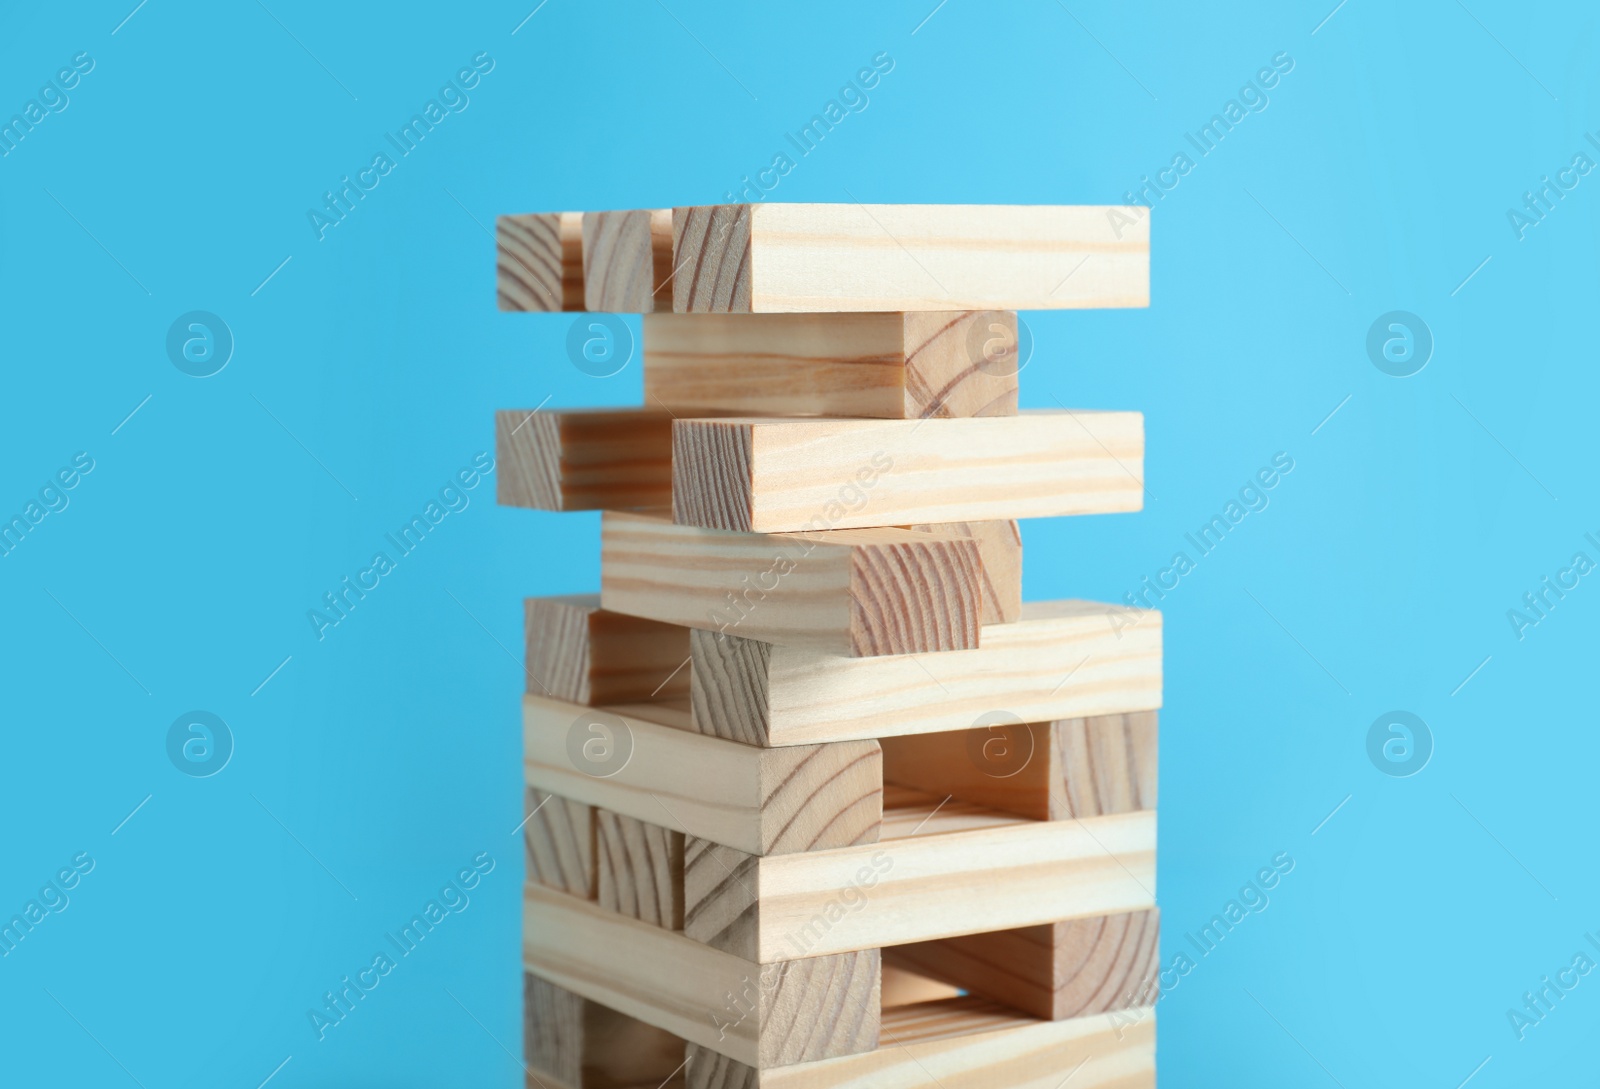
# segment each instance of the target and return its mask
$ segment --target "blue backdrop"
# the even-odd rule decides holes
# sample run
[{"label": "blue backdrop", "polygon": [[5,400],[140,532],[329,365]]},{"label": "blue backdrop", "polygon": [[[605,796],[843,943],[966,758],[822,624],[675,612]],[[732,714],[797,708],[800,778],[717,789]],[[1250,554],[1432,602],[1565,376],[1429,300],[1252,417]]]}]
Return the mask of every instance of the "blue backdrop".
[{"label": "blue backdrop", "polygon": [[[0,209],[0,491],[4,701],[0,919],[32,918],[0,939],[0,1082],[149,1087],[518,1085],[521,597],[597,588],[597,517],[497,509],[486,462],[495,408],[637,403],[639,364],[596,378],[567,359],[568,318],[495,312],[492,228],[498,212],[712,203],[752,183],[768,201],[1153,203],[1153,306],[1147,311],[1025,314],[1036,345],[1022,377],[1023,405],[1140,409],[1147,414],[1149,500],[1142,514],[1025,523],[1026,596],[1116,599],[1159,585],[1167,620],[1159,875],[1170,985],[1159,1007],[1163,1085],[1544,1086],[1591,1072],[1600,994],[1593,689],[1600,528],[1592,463],[1600,141],[1594,9],[1493,0],[1172,6],[1099,0],[726,6],[699,1],[418,5],[97,0],[75,5],[7,4],[0,25],[0,120]],[[449,917],[322,1039],[307,1015],[432,900]],[[335,626],[307,619],[382,550],[393,566]],[[433,502],[439,524],[407,555],[385,539]],[[786,139],[833,103],[841,121],[803,156]],[[1245,915],[1211,951],[1188,940],[1233,900]],[[1294,864],[1264,899],[1243,889],[1279,854]],[[389,139],[433,101],[437,123],[422,143]],[[1220,514],[1230,528],[1208,552],[1186,537]],[[871,88],[850,83],[873,60],[886,69]]]}]

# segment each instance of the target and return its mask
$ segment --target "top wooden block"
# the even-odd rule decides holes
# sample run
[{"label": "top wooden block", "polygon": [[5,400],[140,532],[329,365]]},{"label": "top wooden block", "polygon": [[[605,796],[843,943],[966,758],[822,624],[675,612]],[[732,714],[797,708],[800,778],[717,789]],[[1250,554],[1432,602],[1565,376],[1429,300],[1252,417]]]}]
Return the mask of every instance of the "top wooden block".
[{"label": "top wooden block", "polygon": [[[735,204],[636,211],[500,217],[497,228],[501,309],[655,311],[669,308],[680,313],[898,312],[1146,307],[1149,302],[1149,218],[1145,210],[1103,206],[792,204]],[[527,289],[534,268],[543,272],[542,290]],[[670,215],[671,238],[663,234]]]}]

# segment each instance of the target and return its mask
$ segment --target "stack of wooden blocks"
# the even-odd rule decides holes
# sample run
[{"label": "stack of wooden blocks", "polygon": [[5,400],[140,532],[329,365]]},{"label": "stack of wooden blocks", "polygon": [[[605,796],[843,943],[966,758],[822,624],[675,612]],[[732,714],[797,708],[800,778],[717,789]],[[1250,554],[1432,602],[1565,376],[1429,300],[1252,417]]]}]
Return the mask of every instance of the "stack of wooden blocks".
[{"label": "stack of wooden blocks", "polygon": [[1158,928],[1155,894],[1156,712],[1161,700],[1161,614],[1086,600],[1022,603],[1019,518],[1138,511],[1143,497],[1143,419],[1135,411],[1018,411],[1017,309],[1148,306],[1148,221],[1142,208],[802,204],[502,216],[496,229],[502,310],[642,312],[644,408],[499,412],[499,502],[538,510],[603,510],[600,595],[527,600],[525,1054],[530,1088],[613,1089],[628,1086],[986,1089],[1153,1086]]}]

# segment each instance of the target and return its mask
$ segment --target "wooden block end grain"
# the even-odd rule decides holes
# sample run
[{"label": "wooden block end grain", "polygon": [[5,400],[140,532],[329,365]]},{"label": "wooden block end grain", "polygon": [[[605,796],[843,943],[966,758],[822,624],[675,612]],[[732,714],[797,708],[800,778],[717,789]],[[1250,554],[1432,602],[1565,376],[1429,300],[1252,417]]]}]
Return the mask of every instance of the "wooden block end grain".
[{"label": "wooden block end grain", "polygon": [[672,210],[674,265],[680,271],[673,278],[673,309],[680,313],[745,313],[751,311],[750,205],[720,205],[713,206],[677,207]]},{"label": "wooden block end grain", "polygon": [[585,308],[590,311],[640,313],[671,308],[673,298],[664,290],[672,269],[673,229],[670,209],[596,212],[585,214],[582,225]]},{"label": "wooden block end grain", "polygon": [[599,906],[671,930],[683,930],[684,833],[599,808],[596,812],[597,838],[596,862]]},{"label": "wooden block end grain", "polygon": [[590,806],[530,787],[525,790],[526,820],[523,831],[528,881],[592,900],[597,896],[596,847],[596,810]]},{"label": "wooden block end grain", "polygon": [[598,594],[525,599],[526,672],[528,691],[573,703],[592,706],[686,700],[690,695],[689,629],[602,610]]},{"label": "wooden block end grain", "polygon": [[581,212],[499,216],[496,225],[498,307],[503,311],[582,311],[584,300]]},{"label": "wooden block end grain", "polygon": [[527,1089],[612,1089],[635,1086],[657,1089],[683,1065],[684,1041],[677,1036],[591,1001],[532,974],[524,972],[524,1060],[528,1070]]},{"label": "wooden block end grain", "polygon": [[496,413],[497,499],[500,504],[550,511],[659,508],[671,506],[671,416],[664,411],[644,409],[538,410],[504,410]]}]

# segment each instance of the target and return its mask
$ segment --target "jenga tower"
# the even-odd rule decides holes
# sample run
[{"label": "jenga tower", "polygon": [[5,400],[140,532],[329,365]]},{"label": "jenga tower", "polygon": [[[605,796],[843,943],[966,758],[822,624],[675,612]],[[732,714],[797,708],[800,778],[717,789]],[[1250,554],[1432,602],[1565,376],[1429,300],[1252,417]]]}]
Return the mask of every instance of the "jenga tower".
[{"label": "jenga tower", "polygon": [[527,601],[525,1051],[530,1087],[999,1089],[1153,1086],[1159,953],[1155,892],[1156,712],[1161,700],[1161,614],[1080,600],[1022,603],[1019,518],[1139,511],[1143,495],[1143,419],[1135,411],[1018,411],[1018,309],[1148,306],[1148,213],[1142,207],[758,205],[501,217],[497,233],[501,309],[643,312],[644,408],[499,412],[499,502],[541,510],[603,509],[600,594]]}]

